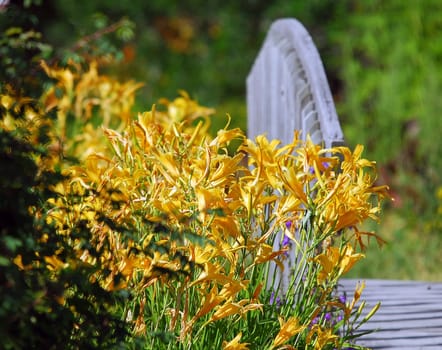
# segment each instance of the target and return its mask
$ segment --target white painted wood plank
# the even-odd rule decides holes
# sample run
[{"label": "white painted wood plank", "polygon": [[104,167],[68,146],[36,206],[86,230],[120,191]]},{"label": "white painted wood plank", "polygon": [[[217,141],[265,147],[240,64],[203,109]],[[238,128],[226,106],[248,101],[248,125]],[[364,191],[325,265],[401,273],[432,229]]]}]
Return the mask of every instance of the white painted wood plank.
[{"label": "white painted wood plank", "polygon": [[[383,331],[392,331],[397,330],[397,331],[423,328],[425,333],[427,333],[427,329],[437,329],[437,327],[442,327],[441,319],[434,318],[434,316],[429,314],[429,316],[425,318],[417,319],[400,319],[388,320],[380,321],[378,317],[373,317],[370,322],[364,325],[361,329],[379,329]],[[438,329],[442,330],[442,328]]]},{"label": "white painted wood plank", "polygon": [[404,347],[408,347],[412,349],[426,349],[430,346],[432,346],[436,349],[442,349],[440,343],[436,340],[432,338],[421,338],[423,337],[415,338],[404,338],[398,337],[400,338],[380,339],[374,339],[370,341],[361,341],[358,345],[375,349],[403,349]]},{"label": "white painted wood plank", "polygon": [[[377,302],[381,302],[381,306],[371,319],[361,327],[361,331],[370,330],[377,330],[376,332],[363,336],[358,340],[358,344],[375,349],[442,349],[442,283],[411,281],[367,280],[361,299],[367,302],[365,313],[369,311]],[[340,283],[342,290],[346,291],[349,298],[353,295],[354,289],[359,281],[343,279]]]},{"label": "white painted wood plank", "polygon": [[[303,26],[297,21],[293,19],[282,19],[273,23],[258,55],[247,78],[248,137],[252,139],[261,134],[267,134],[268,139],[280,139],[283,145],[292,142],[295,130],[301,131],[301,137],[306,140],[308,132],[316,144],[323,144],[327,147],[343,142],[343,136],[321,60],[311,38]],[[282,273],[272,268],[277,275],[275,279],[282,289],[289,284],[291,267],[296,261],[296,247],[291,253],[292,258],[285,261],[285,269]],[[280,240],[276,239],[275,244],[279,244]],[[279,245],[274,248],[280,250]],[[269,276],[272,281],[274,276]]]},{"label": "white painted wood plank", "polygon": [[[281,19],[273,23],[247,79],[248,131],[248,136],[253,139],[257,135],[267,132],[270,138],[280,138],[284,144],[291,141],[294,129],[287,132],[287,119],[293,120],[296,129],[302,129],[302,111],[305,105],[312,101],[320,127],[313,130],[318,143],[324,142],[327,147],[335,143],[343,143],[343,136],[321,60],[314,44],[310,36],[302,25],[294,19]],[[273,113],[280,113],[275,105],[289,107],[283,109],[284,113],[278,114],[284,119],[280,119]],[[308,130],[304,130],[304,138]],[[266,82],[265,86],[262,81]]]}]

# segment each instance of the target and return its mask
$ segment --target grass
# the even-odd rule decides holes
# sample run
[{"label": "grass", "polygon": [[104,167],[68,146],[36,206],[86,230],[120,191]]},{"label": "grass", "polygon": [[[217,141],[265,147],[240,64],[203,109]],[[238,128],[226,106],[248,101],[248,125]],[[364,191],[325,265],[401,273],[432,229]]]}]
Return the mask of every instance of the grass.
[{"label": "grass", "polygon": [[365,259],[355,266],[346,277],[351,278],[370,278],[429,281],[442,281],[442,256],[440,253],[442,250],[442,235],[436,233],[431,233],[422,231],[416,226],[409,225],[409,220],[403,213],[395,212],[391,210],[384,212],[384,216],[379,226],[369,228],[376,230],[388,243],[381,248],[377,247],[376,241],[371,242]]}]

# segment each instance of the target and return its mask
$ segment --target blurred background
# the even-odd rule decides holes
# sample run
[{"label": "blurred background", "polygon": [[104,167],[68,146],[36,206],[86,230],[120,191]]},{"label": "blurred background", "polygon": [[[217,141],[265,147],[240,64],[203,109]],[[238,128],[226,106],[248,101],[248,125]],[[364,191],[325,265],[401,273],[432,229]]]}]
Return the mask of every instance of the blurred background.
[{"label": "blurred background", "polygon": [[[225,126],[228,112],[232,118],[232,127],[246,128],[245,80],[272,21],[284,17],[294,17],[301,21],[312,36],[323,61],[347,144],[352,147],[359,143],[366,145],[365,156],[378,162],[379,183],[390,185],[394,200],[386,207],[381,225],[367,225],[367,229],[377,231],[388,243],[381,249],[374,243],[365,260],[349,277],[436,280],[442,280],[442,186],[441,182],[442,158],[442,97],[442,2],[438,0],[403,1],[399,0],[272,0],[190,0],[186,1],[152,0],[113,1],[105,0],[38,0],[12,1],[0,0],[0,63],[3,68],[0,73],[0,81],[12,81],[36,93],[45,78],[38,68],[38,59],[64,62],[68,59],[81,60],[89,56],[101,56],[100,66],[102,73],[116,76],[123,81],[132,79],[146,84],[137,94],[136,112],[147,110],[162,97],[174,99],[180,90],[185,90],[202,105],[216,108],[217,112],[213,120],[213,131]],[[15,42],[15,48],[5,44]]]}]

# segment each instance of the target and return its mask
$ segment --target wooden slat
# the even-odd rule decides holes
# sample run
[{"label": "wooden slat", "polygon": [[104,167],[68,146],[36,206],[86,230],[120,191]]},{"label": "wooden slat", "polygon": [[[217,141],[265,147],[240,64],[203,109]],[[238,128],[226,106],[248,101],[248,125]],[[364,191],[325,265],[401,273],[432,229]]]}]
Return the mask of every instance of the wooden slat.
[{"label": "wooden slat", "polygon": [[[306,140],[308,133],[313,142],[329,147],[343,143],[343,136],[321,60],[312,39],[301,23],[293,19],[281,19],[273,23],[259,53],[247,78],[247,107],[248,121],[247,132],[250,139],[262,134],[266,134],[269,140],[276,139],[280,140],[282,144],[292,143],[295,130],[301,130],[301,137]],[[293,258],[285,260],[284,272],[279,271],[274,263],[269,279],[277,282],[282,290],[286,290],[290,282],[290,273],[292,264],[296,263],[296,248],[294,244],[289,254]],[[282,231],[275,240],[275,250],[281,249]]]},{"label": "wooden slat", "polygon": [[[321,60],[312,39],[301,23],[294,19],[280,19],[273,23],[258,55],[247,78],[248,136],[253,139],[257,135],[266,133],[269,139],[279,139],[284,144],[291,143],[294,129],[301,130],[304,139],[310,132],[314,142],[329,147],[334,144],[343,142],[343,135],[337,116],[332,97]],[[306,108],[314,114],[305,113]],[[306,124],[305,118],[308,114],[309,119]]]},{"label": "wooden slat", "polygon": [[[375,349],[442,349],[442,283],[437,283],[414,281],[374,280],[367,280],[361,300],[366,300],[365,315],[377,302],[381,302],[381,307],[368,322],[361,327],[361,331],[376,330],[375,332],[361,337],[357,344]],[[341,289],[351,298],[358,280],[341,280]]]}]

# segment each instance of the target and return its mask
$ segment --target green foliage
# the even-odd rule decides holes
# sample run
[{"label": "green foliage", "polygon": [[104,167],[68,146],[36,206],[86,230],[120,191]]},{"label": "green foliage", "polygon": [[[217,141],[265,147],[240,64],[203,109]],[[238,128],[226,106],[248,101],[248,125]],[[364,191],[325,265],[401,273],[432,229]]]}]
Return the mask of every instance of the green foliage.
[{"label": "green foliage", "polygon": [[52,48],[47,44],[42,43],[41,38],[41,34],[33,30],[25,30],[19,27],[10,27],[0,34],[0,65],[2,68],[0,71],[0,83],[8,82],[17,89],[28,89],[29,91],[41,89],[41,80],[44,80],[41,70],[36,69],[38,61],[44,58],[48,58],[52,52]]},{"label": "green foliage", "polygon": [[397,193],[398,205],[429,217],[435,214],[436,206],[434,195],[441,180],[440,173],[442,166],[442,148],[438,134],[442,127],[440,93],[442,86],[442,70],[440,64],[442,49],[438,28],[442,25],[442,19],[437,15],[442,9],[440,1],[427,0],[412,2],[394,1],[346,2],[355,6],[346,8],[350,15],[341,17],[339,24],[329,28],[329,42],[337,47],[337,54],[331,64],[338,70],[340,78],[343,83],[342,101],[338,101],[339,114],[344,126],[344,132],[350,144],[362,143],[367,145],[368,152],[386,167],[385,178]]},{"label": "green foliage", "polygon": [[[88,25],[78,22],[81,26],[75,36],[67,38],[68,29],[63,27],[59,28],[51,35],[51,44],[48,44],[45,31],[50,25],[41,26],[41,21],[50,11],[42,6],[42,1],[26,1],[23,5],[12,3],[6,5],[4,10],[0,14],[0,65],[4,68],[0,73],[0,83],[7,82],[16,89],[27,89],[26,94],[32,96],[39,96],[48,79],[38,65],[41,60],[50,60],[50,62],[65,65],[70,61],[84,64],[100,58],[102,66],[121,61],[125,54],[121,49],[121,45],[132,40],[134,36],[135,24],[126,17],[121,17],[117,20],[111,22],[108,16],[103,13],[88,14],[79,18],[87,18]],[[62,21],[60,25],[65,26],[68,22]],[[59,42],[57,35],[61,35]]]},{"label": "green foliage", "polygon": [[440,268],[442,261],[442,257],[440,253],[442,249],[442,236],[439,234],[442,229],[442,212],[439,208],[439,213],[431,218],[431,221],[426,222],[423,230],[416,230],[414,226],[410,225],[409,218],[403,215],[399,212],[389,212],[384,215],[383,221],[381,226],[367,228],[383,232],[383,236],[389,244],[386,245],[381,249],[375,246],[374,241],[370,249],[370,253],[362,264],[357,265],[349,274],[349,278],[361,278],[390,279],[409,280],[436,281],[438,282],[442,280],[442,272]]},{"label": "green foliage", "polygon": [[[130,295],[122,293],[111,293],[105,290],[96,282],[91,281],[90,277],[99,267],[87,265],[80,261],[69,242],[64,237],[57,234],[55,228],[46,221],[46,214],[51,209],[45,205],[47,199],[56,195],[51,189],[63,178],[59,172],[41,166],[51,157],[47,147],[50,137],[47,123],[53,117],[44,114],[32,100],[17,98],[11,105],[3,94],[0,115],[0,176],[2,180],[0,184],[0,268],[0,333],[3,349],[43,348],[52,349],[111,348],[124,341],[127,334],[127,326],[116,313],[115,304],[122,302]],[[46,121],[34,128],[25,122],[25,114],[31,111]],[[90,230],[85,226],[78,226],[76,240],[90,241]],[[69,267],[57,274],[57,265],[70,261]]]}]

